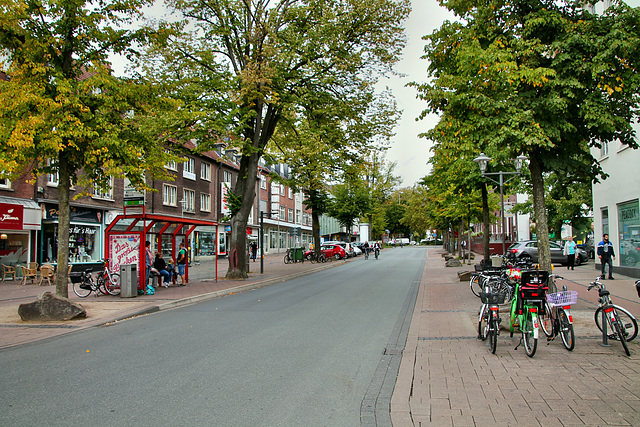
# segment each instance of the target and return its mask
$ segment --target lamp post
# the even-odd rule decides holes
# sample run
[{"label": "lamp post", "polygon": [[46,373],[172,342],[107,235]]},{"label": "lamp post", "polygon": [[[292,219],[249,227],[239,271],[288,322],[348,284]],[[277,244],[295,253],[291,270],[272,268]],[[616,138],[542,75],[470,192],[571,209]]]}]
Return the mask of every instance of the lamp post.
[{"label": "lamp post", "polygon": [[[515,178],[515,176],[520,175],[522,166],[526,157],[521,155],[514,159],[514,164],[517,172],[506,172],[502,171],[490,173],[486,172],[488,163],[493,160],[482,152],[479,156],[474,159],[474,162],[478,163],[482,176],[496,183],[500,186],[501,208],[502,246],[502,254],[506,255],[505,240],[505,234],[506,226],[504,212],[504,197],[503,188],[505,183]],[[499,176],[499,182],[491,178],[487,176]],[[505,181],[504,175],[515,175]]]},{"label": "lamp post", "polygon": [[268,215],[270,217],[271,215],[279,213],[275,211],[270,212],[266,212],[260,211],[260,260],[261,258],[260,265],[260,273],[263,274],[264,270],[264,215]]}]

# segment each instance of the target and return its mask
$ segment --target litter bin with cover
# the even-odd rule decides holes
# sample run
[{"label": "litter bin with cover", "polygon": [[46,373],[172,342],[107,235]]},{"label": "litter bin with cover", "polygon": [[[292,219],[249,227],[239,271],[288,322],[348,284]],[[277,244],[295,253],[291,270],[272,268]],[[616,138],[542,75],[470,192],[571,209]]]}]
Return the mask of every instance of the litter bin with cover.
[{"label": "litter bin with cover", "polygon": [[124,264],[120,266],[120,282],[121,289],[120,296],[123,298],[127,298],[136,297],[138,294],[137,287],[138,289],[138,281],[137,268],[135,264]]}]

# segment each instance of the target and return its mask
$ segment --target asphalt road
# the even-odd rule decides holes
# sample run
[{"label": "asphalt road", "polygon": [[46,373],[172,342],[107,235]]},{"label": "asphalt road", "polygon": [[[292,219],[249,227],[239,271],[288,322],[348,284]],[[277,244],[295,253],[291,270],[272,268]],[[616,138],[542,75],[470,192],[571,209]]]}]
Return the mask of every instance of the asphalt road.
[{"label": "asphalt road", "polygon": [[0,351],[0,425],[7,426],[124,426],[147,426],[359,426],[365,399],[377,401],[384,408],[390,396],[385,394],[381,376],[395,377],[395,372],[385,373],[384,350],[406,340],[406,331],[426,253],[424,248],[409,247],[384,250],[379,260],[359,258],[345,265],[287,282],[186,307],[157,313],[44,341]]}]

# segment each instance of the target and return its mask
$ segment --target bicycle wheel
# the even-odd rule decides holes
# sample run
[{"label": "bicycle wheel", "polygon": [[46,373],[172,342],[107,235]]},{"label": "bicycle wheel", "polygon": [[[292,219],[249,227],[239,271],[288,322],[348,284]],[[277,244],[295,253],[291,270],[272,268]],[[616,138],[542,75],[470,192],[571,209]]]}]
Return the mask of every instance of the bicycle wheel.
[{"label": "bicycle wheel", "polygon": [[499,326],[497,320],[492,318],[490,321],[490,325],[488,329],[488,335],[490,350],[492,354],[495,354],[497,346],[497,342],[498,328]]},{"label": "bicycle wheel", "polygon": [[478,330],[478,339],[485,341],[488,335],[488,315],[490,310],[486,304],[483,304],[481,308],[479,313]]},{"label": "bicycle wheel", "polygon": [[624,329],[625,329],[621,322],[619,318],[613,322],[613,326],[614,326],[617,334],[627,356],[630,356],[630,351],[627,343],[626,334]]},{"label": "bicycle wheel", "polygon": [[284,257],[284,262],[285,264],[289,264],[291,262],[291,258],[289,254],[286,254]]},{"label": "bicycle wheel", "polygon": [[533,331],[533,322],[531,313],[527,312],[523,319],[522,324],[520,326],[522,334],[522,338],[525,349],[527,356],[532,357],[534,356],[537,348],[537,340],[534,336]]},{"label": "bicycle wheel", "polygon": [[552,316],[552,309],[548,302],[545,302],[545,313],[539,313],[539,318],[540,324],[544,334],[548,337],[552,337],[554,332],[553,327],[554,320]]},{"label": "bicycle wheel", "polygon": [[568,317],[564,309],[558,307],[558,315],[559,331],[563,344],[567,350],[572,351],[575,346],[575,337],[573,325],[569,321]]},{"label": "bicycle wheel", "polygon": [[104,288],[107,294],[115,296],[119,295],[121,290],[120,283],[120,275],[117,273],[110,274],[110,279],[104,280]]},{"label": "bicycle wheel", "polygon": [[92,291],[89,282],[88,284],[85,280],[81,280],[83,281],[73,283],[73,290],[75,294],[79,297],[84,298],[88,296],[89,296]]},{"label": "bicycle wheel", "polygon": [[480,297],[480,295],[482,291],[482,286],[480,282],[480,276],[472,276],[469,284],[472,292],[476,297]]},{"label": "bicycle wheel", "polygon": [[[634,316],[625,309],[616,305],[614,305],[616,312],[616,318],[620,319],[623,330],[626,336],[626,341],[629,342],[633,340],[638,334],[638,324]],[[602,327],[601,323],[602,317],[602,307],[599,307],[594,314],[594,319],[598,328],[602,333]],[[611,339],[618,340],[617,333],[613,330],[608,330],[608,337]]]}]

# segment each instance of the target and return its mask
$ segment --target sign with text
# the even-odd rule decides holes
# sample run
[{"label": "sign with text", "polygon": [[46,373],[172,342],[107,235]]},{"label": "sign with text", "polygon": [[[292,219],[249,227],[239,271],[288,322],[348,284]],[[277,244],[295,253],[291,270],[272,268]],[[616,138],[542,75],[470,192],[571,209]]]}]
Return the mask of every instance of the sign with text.
[{"label": "sign with text", "polygon": [[139,263],[140,257],[141,234],[110,234],[109,239],[110,269],[112,270],[119,271],[120,266],[124,264],[136,264],[139,272],[141,271]]},{"label": "sign with text", "polygon": [[21,205],[8,204],[0,203],[0,229],[9,230],[23,230],[24,207]]}]

